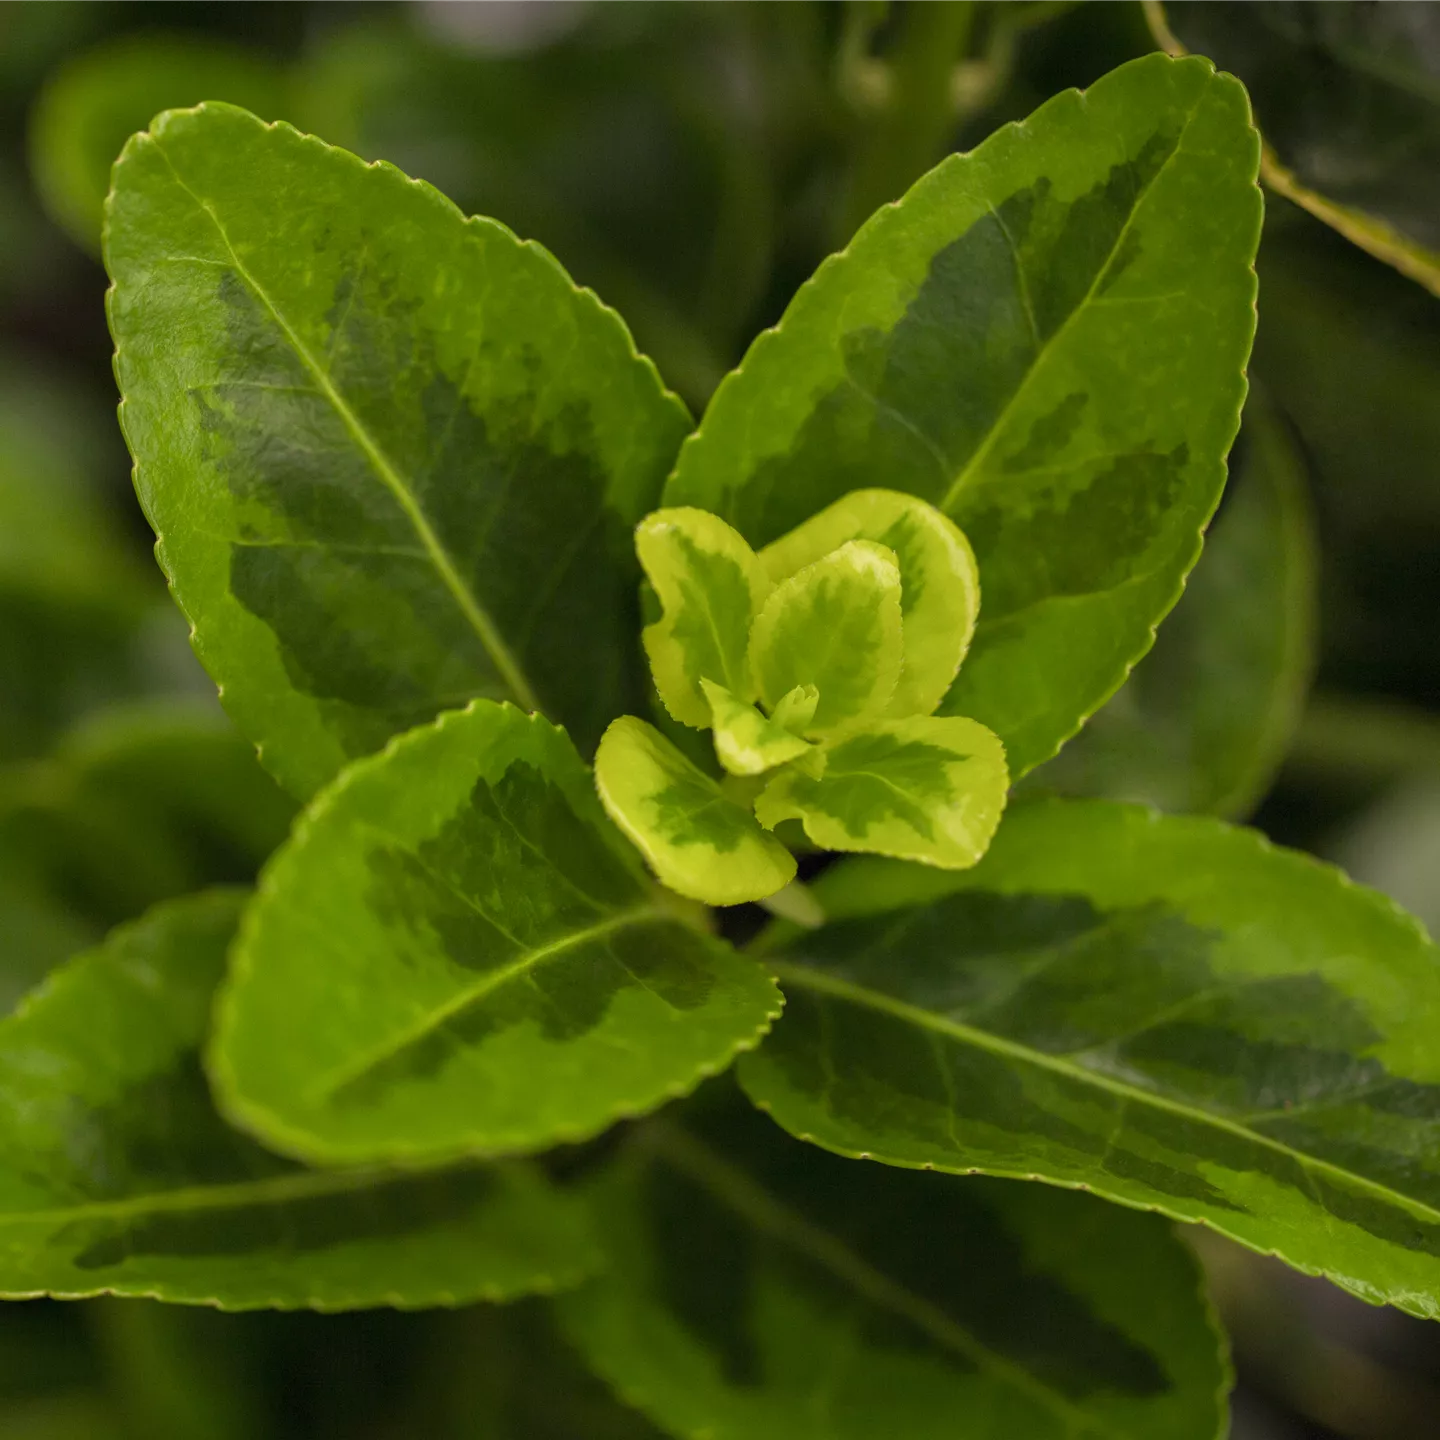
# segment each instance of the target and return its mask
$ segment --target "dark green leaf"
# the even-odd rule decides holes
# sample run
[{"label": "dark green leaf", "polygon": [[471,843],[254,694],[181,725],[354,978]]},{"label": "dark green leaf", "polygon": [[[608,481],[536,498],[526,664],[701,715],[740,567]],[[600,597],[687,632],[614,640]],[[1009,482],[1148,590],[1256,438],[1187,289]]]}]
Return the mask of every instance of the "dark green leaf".
[{"label": "dark green leaf", "polygon": [[1016,776],[1048,757],[1119,684],[1176,598],[1224,479],[1223,461],[1237,426],[1254,320],[1253,258],[1259,233],[1258,148],[1242,87],[1203,61],[1151,56],[1122,67],[1086,92],[1060,94],[1023,124],[1004,127],[971,154],[952,156],[866,225],[844,253],[826,263],[718,392],[667,487],[667,503],[713,509],[760,548],[849,491],[881,484],[932,501],[964,529],[978,557],[983,600],[975,641],[942,710],[980,719],[1003,739]]},{"label": "dark green leaf", "polygon": [[1248,811],[1266,790],[1293,734],[1313,672],[1317,599],[1315,545],[1303,461],[1283,422],[1259,391],[1252,391],[1242,430],[1240,467],[1181,600],[1127,683],[1053,761],[1031,775],[1036,788],[1149,803],[1168,810],[1237,816]]},{"label": "dark green leaf", "polygon": [[1362,247],[1440,295],[1440,15],[1431,4],[1371,4],[1361,0],[1332,0],[1323,4],[1275,0],[1259,5],[1228,0],[1166,6],[1147,0],[1153,26],[1162,45],[1191,48],[1237,74],[1251,94],[1269,148],[1262,173],[1267,183]]},{"label": "dark green leaf", "polygon": [[1200,1222],[1367,1298],[1440,1319],[1440,954],[1417,924],[1381,895],[1352,885],[1336,870],[1223,823],[1101,802],[1046,801],[1014,807],[979,867],[957,875],[882,862],[860,862],[827,876],[818,898],[842,921],[795,940],[775,966],[788,996],[785,1021],[741,1075],[748,1092],[792,1132],[839,1151],[903,1165],[1044,1179]]},{"label": "dark green leaf", "polygon": [[86,251],[99,252],[104,205],[111,169],[126,141],[161,111],[211,100],[230,101],[272,120],[287,114],[284,79],[276,64],[257,51],[216,40],[192,36],[128,34],[72,56],[51,74],[35,103],[29,126],[30,164],[36,188],[49,213]]},{"label": "dark green leaf", "polygon": [[513,1164],[417,1177],[379,1171],[305,1171],[272,1156],[221,1124],[210,1103],[197,1055],[243,896],[216,892],[162,906],[60,971],[0,1028],[0,1293],[12,1298],[44,1293],[74,1298],[106,1291],[237,1309],[451,1304],[482,1297],[495,1298],[572,1283],[592,1266],[595,1254],[580,1212],[527,1167]]},{"label": "dark green leaf", "polygon": [[796,1146],[754,1116],[721,1147],[668,1122],[658,1122],[597,1187],[597,1208],[612,1257],[605,1276],[560,1301],[564,1324],[601,1375],[674,1435],[729,1440],[928,1440],[981,1434],[1038,1440],[1138,1436],[1162,1440],[1211,1440],[1219,1428],[1224,1366],[1199,1293],[1197,1266],[1160,1221],[1045,1188],[916,1174],[847,1162]]},{"label": "dark green leaf", "polygon": [[212,1068],[227,1109],[277,1147],[320,1161],[413,1158],[535,1149],[580,1138],[686,1091],[760,1037],[778,1010],[779,994],[761,966],[686,923],[643,878],[636,854],[604,818],[590,775],[563,733],[543,720],[482,700],[398,739],[382,753],[355,765],[313,805],[267,871],[236,948],[231,982],[221,1004]]},{"label": "dark green leaf", "polygon": [[[116,170],[105,242],[124,425],[137,465],[136,486],[161,539],[157,550],[229,711],[288,788],[306,795],[391,736],[475,695],[511,698],[569,725],[588,748],[615,714],[642,706],[632,526],[651,506],[688,421],[614,315],[572,284],[548,254],[486,219],[468,220],[431,188],[223,104],[168,114],[128,146]],[[284,243],[276,243],[275,214],[285,214]]]}]

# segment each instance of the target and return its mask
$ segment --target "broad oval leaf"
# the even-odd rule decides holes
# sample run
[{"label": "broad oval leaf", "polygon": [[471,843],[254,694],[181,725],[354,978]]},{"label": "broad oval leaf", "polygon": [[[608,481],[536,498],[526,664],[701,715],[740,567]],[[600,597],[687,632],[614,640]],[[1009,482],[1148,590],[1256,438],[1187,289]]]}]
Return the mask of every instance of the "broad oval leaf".
[{"label": "broad oval leaf", "polygon": [[787,994],[786,1021],[741,1076],[749,1094],[791,1131],[834,1149],[896,1164],[1039,1178],[1201,1223],[1375,1301],[1440,1319],[1440,951],[1393,903],[1307,856],[1273,847],[1252,831],[1105,802],[1046,801],[1014,807],[980,866],[960,876],[882,862],[857,862],[820,889],[829,913],[854,916],[795,940],[775,966]]},{"label": "broad oval leaf", "polygon": [[1178,595],[1224,481],[1224,458],[1237,429],[1252,335],[1261,198],[1254,182],[1259,152],[1242,87],[1204,61],[1151,55],[1119,68],[1082,94],[1070,90],[967,154],[951,156],[868,222],[843,254],[826,262],[718,391],[667,486],[666,501],[714,510],[761,548],[849,491],[881,485],[923,497],[954,519],[975,547],[985,600],[968,658],[941,709],[979,719],[1001,737],[1017,777],[1049,756],[1119,684]]},{"label": "broad oval leaf", "polygon": [[901,578],[894,551],[870,541],[853,539],[779,583],[756,618],[751,634],[750,656],[761,700],[772,710],[797,688],[815,687],[817,705],[803,732],[817,739],[880,717],[893,697],[903,661]]},{"label": "broad oval leaf", "polygon": [[643,638],[656,688],[671,717],[700,729],[710,725],[710,704],[701,684],[705,679],[723,686],[744,702],[755,698],[747,656],[751,626],[772,587],[757,557],[742,537],[718,517],[694,508],[658,510],[645,518],[636,529],[636,549],[664,616],[644,629]]},{"label": "broad oval leaf", "polygon": [[851,1163],[798,1146],[754,1116],[747,1128],[713,1135],[660,1120],[596,1186],[596,1208],[611,1260],[604,1277],[560,1299],[562,1323],[596,1369],[672,1434],[737,1440],[950,1440],[957,1435],[1012,1435],[1030,1440],[1141,1436],[1167,1440],[1212,1440],[1220,1428],[1225,1366],[1204,1306],[1196,1264],[1161,1221],[1041,1187],[913,1174]]},{"label": "broad oval leaf", "polygon": [[1432,5],[1359,3],[1339,0],[1320,5],[1277,0],[1261,5],[1218,0],[1202,5],[1162,5],[1159,0],[1146,0],[1145,8],[1158,43],[1175,54],[1194,49],[1236,73],[1250,91],[1268,145],[1261,176],[1274,191],[1302,207],[1372,255],[1440,295],[1440,22]]},{"label": "broad oval leaf", "polygon": [[1241,432],[1238,473],[1232,475],[1226,500],[1207,533],[1204,552],[1153,647],[1123,686],[1054,759],[1027,777],[1035,789],[1151,804],[1180,813],[1213,813],[1233,818],[1250,811],[1268,787],[1295,732],[1314,671],[1318,602],[1315,538],[1303,459],[1282,418],[1258,389],[1252,389]]},{"label": "broad oval leaf", "polygon": [[810,840],[823,849],[870,852],[952,869],[971,867],[984,854],[1004,810],[1009,784],[1002,745],[988,728],[962,717],[931,717],[882,722],[798,759],[777,773],[754,803],[757,819],[770,830],[787,819],[800,819]]},{"label": "broad oval leaf", "polygon": [[725,794],[718,783],[695,766],[654,727],[628,715],[610,725],[596,754],[595,777],[599,795],[609,815],[643,854],[661,881],[676,893],[714,905],[736,904],[763,898],[780,889],[794,877],[797,865],[789,851],[761,827],[751,812]]},{"label": "broad oval leaf", "polygon": [[[708,681],[702,681],[702,688],[710,705],[712,728],[717,757],[725,770],[734,775],[749,776],[758,775],[806,753],[810,744],[783,723],[783,719],[795,719],[799,730],[813,718],[812,696],[818,702],[818,691],[813,686],[793,688],[777,706],[775,717],[766,717],[755,705],[742,703],[729,691]],[[803,706],[810,708],[810,717],[804,717]]]},{"label": "broad oval leaf", "polygon": [[[116,168],[105,239],[122,417],[142,502],[159,537],[158,554],[228,709],[279,779],[303,797],[391,736],[475,695],[511,699],[568,725],[588,748],[615,714],[642,705],[632,527],[651,506],[688,421],[615,315],[576,287],[547,253],[486,219],[467,219],[429,186],[223,104],[167,114],[129,144]],[[286,214],[285,243],[276,244],[275,215]]]},{"label": "broad oval leaf", "polygon": [[895,553],[902,578],[903,667],[887,712],[894,717],[931,714],[950,687],[971,640],[980,604],[978,571],[968,540],[946,515],[915,497],[888,490],[853,491],[763,550],[760,557],[772,580],[779,582],[853,539],[876,541]]},{"label": "broad oval leaf", "polygon": [[57,972],[0,1026],[0,1294],[12,1299],[44,1294],[73,1298],[106,1292],[237,1309],[451,1304],[573,1285],[599,1260],[582,1211],[522,1163],[410,1176],[378,1170],[306,1171],[276,1157],[224,1126],[210,1103],[198,1055],[244,896],[211,892],[158,907]]},{"label": "broad oval leaf", "polygon": [[562,730],[508,707],[479,701],[395,740],[382,754],[358,763],[317,800],[265,873],[236,945],[231,978],[220,1003],[210,1068],[228,1112],[277,1148],[317,1161],[415,1159],[530,1150],[584,1137],[685,1091],[758,1039],[780,1008],[776,986],[761,966],[684,922],[644,880],[636,856],[605,819],[588,772]]}]

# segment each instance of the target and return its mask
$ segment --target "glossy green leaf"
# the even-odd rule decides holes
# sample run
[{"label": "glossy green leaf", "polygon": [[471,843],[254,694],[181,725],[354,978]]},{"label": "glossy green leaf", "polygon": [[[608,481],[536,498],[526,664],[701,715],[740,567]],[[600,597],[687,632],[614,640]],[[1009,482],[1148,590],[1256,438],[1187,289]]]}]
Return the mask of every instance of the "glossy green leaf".
[{"label": "glossy green leaf", "polygon": [[744,539],[725,522],[703,510],[680,508],[657,511],[646,517],[636,529],[636,550],[662,609],[662,618],[644,629],[643,638],[657,690],[671,717],[698,729],[710,725],[710,703],[701,686],[704,679],[723,686],[744,702],[755,698],[747,656],[750,628],[771,587],[759,560]]},{"label": "glossy green leaf", "polygon": [[[700,683],[711,708],[711,724],[717,757],[729,773],[742,776],[757,775],[806,753],[810,745],[782,721],[796,720],[800,729],[813,717],[814,701],[818,701],[818,691],[813,687],[795,687],[776,708],[777,717],[766,717],[756,706],[739,702],[731,692],[707,680]],[[809,706],[812,715],[804,718],[803,706]]]},{"label": "glossy green leaf", "polygon": [[1084,93],[1061,93],[1023,123],[1004,127],[972,152],[948,157],[894,206],[885,208],[798,293],[778,328],[761,336],[738,371],[722,384],[666,488],[667,503],[713,509],[761,548],[848,492],[878,485],[923,497],[955,520],[974,546],[985,597],[974,643],[942,710],[979,719],[1001,737],[1017,777],[1049,756],[1118,685],[1176,599],[1224,480],[1224,457],[1237,429],[1254,322],[1254,255],[1259,232],[1258,149],[1242,87],[1204,62],[1153,55],[1119,68]]},{"label": "glossy green leaf", "polygon": [[1014,807],[980,866],[960,876],[875,860],[827,875],[818,897],[837,923],[794,940],[775,966],[787,995],[786,1019],[741,1076],[749,1094],[787,1128],[830,1148],[902,1165],[1043,1179],[1199,1222],[1367,1298],[1440,1319],[1440,954],[1418,925],[1381,895],[1353,885],[1332,868],[1220,822],[1101,802],[1046,801]]},{"label": "glossy green leaf", "polygon": [[1269,149],[1261,173],[1267,184],[1378,258],[1440,295],[1440,22],[1432,6],[1331,0],[1323,5],[1277,0],[1261,5],[1215,0],[1203,5],[1167,5],[1148,0],[1146,6],[1157,40],[1172,51],[1195,50],[1237,74],[1250,92]]},{"label": "glossy green leaf", "polygon": [[197,1056],[243,896],[213,892],[160,907],[61,970],[0,1028],[0,1292],[10,1299],[44,1293],[72,1298],[106,1291],[237,1309],[451,1304],[573,1284],[597,1259],[582,1212],[522,1164],[412,1176],[382,1171],[307,1171],[280,1160],[224,1126],[211,1106]]},{"label": "glossy green leaf", "polygon": [[854,540],[801,569],[777,585],[757,617],[752,630],[750,656],[761,699],[772,709],[796,687],[814,686],[818,694],[816,707],[803,732],[817,738],[860,725],[883,714],[893,697],[903,661],[901,578],[894,551],[870,541]]},{"label": "glossy green leaf", "polygon": [[276,63],[259,51],[200,36],[131,33],[70,57],[47,78],[29,118],[30,167],[37,191],[50,215],[86,250],[99,253],[104,205],[112,166],[131,134],[145,127],[160,111],[210,100],[230,101],[272,120],[288,115],[283,74]]},{"label": "glossy green leaf", "polygon": [[1197,1266],[1161,1221],[1041,1187],[906,1173],[805,1151],[758,1117],[716,1139],[660,1121],[597,1186],[596,1207],[612,1259],[603,1277],[560,1300],[562,1321],[592,1363],[623,1395],[675,1435],[728,1440],[945,1440],[960,1435],[1211,1440],[1220,1430],[1225,1367],[1201,1297]]},{"label": "glossy green leaf", "polygon": [[979,577],[969,541],[945,514],[915,497],[888,490],[853,491],[764,549],[760,557],[773,581],[779,582],[853,539],[876,541],[895,553],[902,579],[903,667],[887,712],[896,718],[932,714],[948,691],[971,640],[980,604]]},{"label": "glossy green leaf", "polygon": [[563,731],[509,707],[479,700],[397,740],[380,755],[355,765],[313,805],[267,870],[236,945],[231,978],[220,1005],[210,1068],[228,1113],[286,1152],[321,1161],[410,1159],[529,1150],[585,1137],[687,1090],[759,1038],[778,1011],[779,994],[761,966],[691,926],[645,882],[635,853],[605,820],[590,776]]},{"label": "glossy green leaf", "polygon": [[778,772],[755,802],[756,817],[770,830],[787,819],[800,819],[809,838],[822,849],[871,852],[953,869],[970,867],[984,854],[1003,812],[1009,785],[1002,745],[983,724],[959,717],[918,717],[875,724],[824,749],[811,752]]},{"label": "glossy green leaf", "polygon": [[[304,796],[391,736],[475,695],[512,699],[568,725],[588,748],[615,714],[642,705],[632,527],[650,507],[688,421],[614,315],[572,284],[548,254],[486,219],[467,219],[430,187],[223,104],[168,114],[130,144],[116,168],[105,241],[124,426],[143,504],[160,538],[158,553],[228,710],[287,787]],[[285,243],[276,244],[275,214],[286,214]]]},{"label": "glossy green leaf", "polygon": [[761,899],[784,887],[795,875],[795,862],[788,850],[761,827],[749,810],[727,796],[716,782],[695,766],[656,729],[628,715],[610,725],[596,754],[595,777],[600,797],[611,818],[643,854],[662,882],[680,894],[717,906]]},{"label": "glossy green leaf", "polygon": [[1258,390],[1251,393],[1239,444],[1240,466],[1182,598],[1160,632],[1155,645],[1117,694],[1056,757],[1029,777],[1039,789],[1154,804],[1165,810],[1238,816],[1250,810],[1268,787],[1294,733],[1314,669],[1318,592],[1314,533],[1303,460],[1283,420]]}]

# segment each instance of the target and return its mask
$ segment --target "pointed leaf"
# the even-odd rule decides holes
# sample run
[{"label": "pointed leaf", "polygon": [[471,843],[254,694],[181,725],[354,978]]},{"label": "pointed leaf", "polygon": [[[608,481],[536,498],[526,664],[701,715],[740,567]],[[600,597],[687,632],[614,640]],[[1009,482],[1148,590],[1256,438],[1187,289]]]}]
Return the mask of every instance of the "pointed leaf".
[{"label": "pointed leaf", "polygon": [[755,698],[747,656],[751,624],[772,587],[757,557],[741,536],[719,518],[702,510],[684,508],[655,511],[636,528],[636,550],[664,614],[661,620],[645,627],[643,638],[657,690],[670,715],[683,723],[700,729],[710,725],[710,705],[700,683],[707,678],[746,701]]},{"label": "pointed leaf", "polygon": [[211,1069],[227,1111],[274,1146],[315,1161],[415,1159],[535,1149],[583,1137],[685,1091],[763,1033],[779,1007],[774,983],[758,964],[684,922],[646,884],[633,851],[605,820],[589,774],[561,729],[483,700],[399,738],[380,755],[356,764],[314,804],[266,872],[235,949],[231,977],[219,1009]]},{"label": "pointed leaf", "polygon": [[968,153],[948,157],[898,202],[877,212],[842,254],[826,262],[718,391],[666,488],[667,503],[700,505],[725,517],[758,549],[850,491],[876,485],[921,496],[955,520],[975,547],[985,601],[969,656],[942,710],[980,719],[1001,737],[1017,777],[1050,755],[1118,685],[1176,599],[1224,480],[1224,458],[1237,428],[1254,322],[1253,260],[1259,232],[1258,149],[1242,87],[1201,60],[1150,55],[1119,68],[1083,94],[1068,91]]},{"label": "pointed leaf", "polygon": [[886,490],[853,491],[765,549],[760,557],[773,581],[779,582],[854,538],[877,542],[894,551],[901,574],[904,664],[887,713],[897,718],[932,714],[948,691],[969,644],[980,605],[979,575],[968,540],[946,515],[916,497]]},{"label": "pointed leaf", "polygon": [[1015,1436],[1030,1440],[1093,1440],[1122,1436],[1210,1440],[1220,1431],[1224,1363],[1204,1305],[1195,1262],[1162,1221],[1042,1187],[914,1174],[808,1153],[756,1116],[746,1130],[716,1138],[663,1121],[597,1186],[597,1211],[612,1257],[605,1276],[560,1300],[561,1320],[599,1373],[673,1434],[731,1440],[949,1440],[958,1435]]},{"label": "pointed leaf", "polygon": [[597,1260],[581,1212],[529,1168],[516,1163],[413,1177],[375,1170],[305,1171],[277,1158],[225,1127],[212,1108],[197,1058],[243,896],[213,892],[158,907],[58,972],[0,1027],[0,1294],[13,1299],[44,1293],[70,1298],[108,1292],[239,1309],[452,1304],[575,1283]]},{"label": "pointed leaf", "polygon": [[796,939],[776,967],[787,995],[786,1017],[770,1044],[743,1072],[745,1088],[788,1129],[833,1149],[898,1164],[1039,1178],[1199,1222],[1367,1298],[1440,1319],[1440,954],[1417,924],[1382,896],[1351,884],[1336,870],[1223,823],[1101,802],[1047,801],[1014,807],[980,866],[959,876],[876,860],[837,868],[819,895],[831,915],[853,916]]},{"label": "pointed leaf", "polygon": [[629,715],[610,725],[596,755],[595,776],[601,800],[612,819],[641,851],[662,882],[680,894],[717,906],[762,899],[783,887],[795,876],[795,861],[787,849],[763,829],[749,811],[727,796],[716,782],[697,768],[654,728]]},{"label": "pointed leaf", "polygon": [[802,734],[812,722],[819,700],[819,689],[813,685],[798,685],[783,696],[773,708],[771,718],[777,725],[796,734]]},{"label": "pointed leaf", "polygon": [[[229,711],[287,787],[304,796],[392,735],[474,695],[506,698],[553,715],[590,747],[612,715],[642,704],[632,527],[650,507],[688,422],[614,314],[574,286],[549,255],[486,219],[467,219],[430,187],[223,104],[167,114],[125,148],[108,208],[106,252],[124,427],[161,560]],[[285,213],[285,243],[276,243],[275,214]]]},{"label": "pointed leaf", "polygon": [[[744,776],[757,775],[806,753],[811,747],[804,739],[776,719],[768,718],[753,705],[741,703],[727,690],[706,680],[700,683],[711,709],[711,724],[717,756],[725,769],[732,774]],[[777,707],[777,718],[783,707],[786,718],[804,714],[801,705],[809,703],[805,687],[795,687]],[[818,691],[808,686],[808,690],[818,701]]]},{"label": "pointed leaf", "polygon": [[996,737],[979,723],[959,717],[918,717],[880,723],[789,764],[772,779],[754,804],[757,818],[769,829],[790,818],[801,819],[808,837],[822,849],[866,851],[953,869],[970,867],[984,854],[1004,809],[1009,784],[1003,749]]},{"label": "pointed leaf", "polygon": [[893,696],[903,661],[900,573],[893,550],[862,539],[846,543],[832,553],[796,572],[777,586],[756,619],[751,637],[750,656],[762,700],[772,709],[795,687],[814,686],[818,692],[817,706],[803,733],[818,737],[861,724],[882,714]]}]

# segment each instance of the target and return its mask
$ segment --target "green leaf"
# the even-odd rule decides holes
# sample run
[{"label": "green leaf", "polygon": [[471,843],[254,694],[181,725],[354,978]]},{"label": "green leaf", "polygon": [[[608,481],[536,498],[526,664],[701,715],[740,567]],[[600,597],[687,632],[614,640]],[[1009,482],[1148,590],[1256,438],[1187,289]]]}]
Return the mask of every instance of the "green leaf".
[{"label": "green leaf", "polygon": [[559,1301],[563,1324],[601,1375],[672,1434],[730,1440],[939,1440],[962,1434],[1011,1435],[1033,1440],[1138,1436],[1210,1440],[1219,1432],[1225,1367],[1202,1300],[1196,1264],[1161,1221],[1041,1187],[911,1174],[803,1151],[758,1117],[723,1140],[657,1121],[597,1186],[596,1208],[612,1258],[604,1276]]},{"label": "green leaf", "polygon": [[278,1159],[222,1125],[211,1105],[197,1057],[243,896],[213,892],[159,907],[58,972],[0,1028],[0,1293],[11,1299],[45,1293],[70,1298],[107,1292],[238,1309],[451,1304],[573,1284],[596,1259],[582,1213],[523,1164],[412,1176],[382,1171],[306,1171]]},{"label": "green leaf", "polygon": [[880,717],[893,697],[903,661],[901,578],[894,551],[873,542],[858,539],[847,543],[779,583],[756,618],[751,635],[750,657],[762,701],[772,710],[796,687],[814,686],[819,694],[815,711],[803,733],[819,739]]},{"label": "green leaf", "polygon": [[1044,801],[1013,808],[980,866],[959,876],[876,860],[837,868],[816,889],[836,923],[795,940],[774,966],[787,993],[786,1020],[741,1075],[748,1093],[788,1129],[832,1149],[901,1165],[1038,1178],[1201,1223],[1374,1301],[1440,1319],[1440,1072],[1434,1039],[1440,1026],[1440,954],[1417,924],[1381,895],[1352,885],[1336,870],[1225,823],[1100,802]]},{"label": "green leaf", "polygon": [[819,689],[813,685],[800,685],[785,694],[772,710],[771,717],[775,724],[793,733],[800,734],[812,723],[819,699]]},{"label": "green leaf", "polygon": [[1166,810],[1239,816],[1251,809],[1268,787],[1295,731],[1314,670],[1318,591],[1313,527],[1303,459],[1283,420],[1258,390],[1251,391],[1239,444],[1240,466],[1181,599],[1146,656],[1119,692],[1054,759],[1028,777],[1038,789],[1154,804]]},{"label": "green leaf", "polygon": [[[776,718],[768,718],[753,705],[741,703],[730,691],[703,679],[701,685],[711,709],[711,721],[717,757],[729,773],[742,776],[757,775],[806,753],[810,748],[808,743],[784,724],[785,720],[798,720],[798,729],[808,724],[819,696],[815,687],[796,687],[776,706]],[[807,705],[811,712],[810,718],[802,718]]]},{"label": "green leaf", "polygon": [[758,964],[687,924],[646,885],[632,850],[605,820],[589,774],[561,729],[482,700],[398,739],[381,754],[358,763],[316,801],[268,869],[234,950],[231,979],[220,1004],[210,1067],[226,1110],[273,1146],[316,1161],[407,1159],[528,1150],[582,1138],[682,1093],[758,1039],[779,1009],[774,983]]},{"label": "green leaf", "polygon": [[701,510],[682,508],[655,511],[636,528],[636,550],[664,614],[662,619],[645,627],[643,638],[657,690],[670,716],[697,729],[709,726],[712,712],[701,682],[706,679],[724,686],[743,702],[755,698],[747,655],[751,625],[772,587],[757,557],[740,535],[715,516]]},{"label": "green leaf", "polygon": [[822,750],[816,750],[780,770],[755,802],[756,817],[769,829],[790,818],[801,820],[810,839],[824,850],[861,850],[952,869],[970,867],[984,854],[1004,810],[1009,783],[1002,745],[982,724],[959,717],[918,717],[873,725]]},{"label": "green leaf", "polygon": [[[123,421],[141,498],[160,538],[157,551],[227,708],[286,787],[304,796],[391,736],[475,695],[512,699],[568,725],[588,748],[615,714],[642,706],[632,527],[650,508],[688,421],[614,315],[573,285],[548,254],[486,219],[467,219],[430,187],[223,104],[170,113],[130,143],[116,168],[105,241]],[[278,210],[287,216],[283,244],[273,228]]]},{"label": "green leaf", "polygon": [[1146,9],[1156,41],[1175,54],[1194,48],[1238,75],[1250,93],[1268,146],[1260,174],[1271,189],[1302,207],[1372,255],[1440,295],[1440,28],[1428,6],[1367,4],[1344,0],[1318,5],[1292,3],[1172,5],[1146,0]]},{"label": "green leaf", "polygon": [[259,51],[213,39],[182,35],[128,34],[70,57],[49,76],[36,101],[29,122],[30,165],[35,187],[49,214],[87,251],[99,253],[104,204],[113,163],[132,133],[145,127],[160,111],[210,100],[230,101],[272,119],[288,112],[283,75],[276,64]]},{"label": "green leaf", "polygon": [[596,754],[595,777],[601,800],[612,819],[640,850],[663,883],[680,894],[717,906],[762,899],[783,887],[795,876],[795,862],[788,850],[761,827],[749,810],[727,796],[716,782],[695,766],[656,729],[628,715],[610,725]]},{"label": "green leaf", "polygon": [[944,514],[917,498],[886,490],[853,491],[763,550],[760,558],[773,581],[780,582],[854,538],[875,541],[895,553],[902,580],[903,668],[887,713],[898,718],[933,713],[949,689],[970,642],[980,605],[979,579],[973,553],[965,536]]},{"label": "green leaf", "polygon": [[723,516],[759,549],[849,491],[881,485],[925,498],[957,522],[975,548],[985,598],[974,641],[942,711],[974,717],[1000,735],[1016,777],[1048,757],[1119,684],[1176,598],[1224,482],[1223,460],[1237,428],[1254,322],[1254,259],[1262,208],[1254,180],[1259,151],[1241,86],[1203,61],[1149,56],[1119,68],[1082,95],[1070,90],[968,153],[952,156],[868,222],[844,253],[825,264],[720,388],[667,486],[666,503],[699,505]]}]

